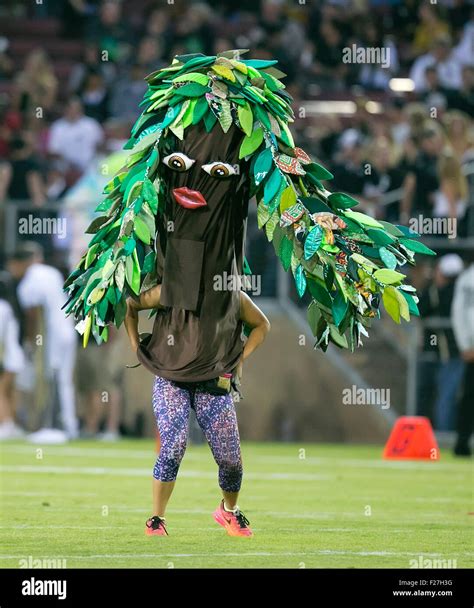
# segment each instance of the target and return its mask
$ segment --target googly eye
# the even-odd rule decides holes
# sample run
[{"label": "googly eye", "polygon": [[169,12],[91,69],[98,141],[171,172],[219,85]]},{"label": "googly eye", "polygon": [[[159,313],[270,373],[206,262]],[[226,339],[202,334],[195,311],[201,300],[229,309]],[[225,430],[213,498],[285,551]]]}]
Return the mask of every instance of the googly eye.
[{"label": "googly eye", "polygon": [[164,158],[162,162],[168,167],[174,171],[183,172],[189,170],[196,160],[191,159],[184,154],[179,152],[175,152],[170,154]]},{"label": "googly eye", "polygon": [[229,164],[217,161],[202,166],[203,170],[213,177],[220,178],[225,178],[236,174],[235,167]]}]

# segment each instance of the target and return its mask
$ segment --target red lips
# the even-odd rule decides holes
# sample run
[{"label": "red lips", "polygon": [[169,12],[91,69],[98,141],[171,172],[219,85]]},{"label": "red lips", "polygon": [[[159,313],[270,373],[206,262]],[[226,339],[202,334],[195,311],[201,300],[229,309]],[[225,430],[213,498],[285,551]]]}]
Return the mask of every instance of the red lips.
[{"label": "red lips", "polygon": [[186,187],[181,187],[173,189],[172,193],[177,203],[183,207],[187,209],[194,209],[208,205],[202,194],[198,191],[192,190]]}]

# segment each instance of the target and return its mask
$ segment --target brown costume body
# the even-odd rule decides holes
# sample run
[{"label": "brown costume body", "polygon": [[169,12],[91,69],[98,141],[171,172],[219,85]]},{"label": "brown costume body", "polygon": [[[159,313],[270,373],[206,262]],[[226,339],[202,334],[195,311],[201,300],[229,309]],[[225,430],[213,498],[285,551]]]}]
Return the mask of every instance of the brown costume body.
[{"label": "brown costume body", "polygon": [[[176,140],[176,147],[168,152],[181,152],[196,161],[187,172],[178,172],[163,166],[163,175],[168,188],[167,206],[163,215],[158,216],[157,261],[158,280],[162,285],[160,304],[166,307],[157,311],[151,337],[139,347],[137,354],[140,362],[154,374],[171,380],[187,382],[207,380],[231,371],[238,362],[243,348],[239,290],[226,290],[227,278],[243,274],[243,256],[246,220],[248,207],[248,181],[243,161],[238,162],[238,152],[242,134],[234,125],[226,135],[216,128],[209,134],[200,126],[187,130],[184,141]],[[172,190],[184,186],[200,192],[208,204],[195,209],[186,209],[179,205],[172,195]],[[240,163],[239,174],[224,179],[212,176],[202,170],[202,164],[219,161],[236,166]],[[223,278],[224,291],[215,288],[215,276]]]}]

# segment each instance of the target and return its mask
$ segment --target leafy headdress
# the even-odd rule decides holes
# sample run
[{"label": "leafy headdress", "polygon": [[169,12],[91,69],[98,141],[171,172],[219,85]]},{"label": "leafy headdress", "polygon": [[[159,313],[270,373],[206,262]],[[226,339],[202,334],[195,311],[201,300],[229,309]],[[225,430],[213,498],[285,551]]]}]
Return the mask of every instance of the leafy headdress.
[{"label": "leafy headdress", "polygon": [[86,232],[94,234],[87,251],[64,284],[69,296],[65,312],[74,316],[85,347],[91,333],[99,344],[108,338],[108,324],[122,325],[126,310],[126,298],[139,294],[157,284],[155,243],[156,221],[165,208],[166,187],[161,161],[172,140],[183,140],[189,127],[202,123],[207,132],[217,129],[226,134],[234,124],[242,133],[239,158],[247,161],[250,196],[256,196],[258,225],[264,229],[286,271],[291,270],[299,297],[308,292],[311,297],[307,315],[317,346],[325,350],[330,341],[340,347],[353,349],[360,344],[372,319],[378,316],[380,303],[397,323],[418,314],[416,289],[404,283],[405,276],[396,267],[414,263],[414,253],[433,254],[408,228],[377,220],[353,209],[359,203],[344,192],[329,192],[323,183],[333,175],[295,145],[288,124],[293,122],[292,99],[279,79],[285,75],[275,67],[276,61],[241,59],[242,51],[229,51],[216,56],[184,55],[175,57],[171,65],[147,76],[148,88],[142,103],[144,108],[125,147],[130,153],[125,166],[104,189],[105,198],[95,210],[102,214],[94,220]]}]

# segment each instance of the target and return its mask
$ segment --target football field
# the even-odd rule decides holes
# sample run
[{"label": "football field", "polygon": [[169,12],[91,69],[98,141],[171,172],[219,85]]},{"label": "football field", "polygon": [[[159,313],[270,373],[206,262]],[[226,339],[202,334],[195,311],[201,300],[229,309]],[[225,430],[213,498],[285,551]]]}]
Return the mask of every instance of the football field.
[{"label": "football field", "polygon": [[113,444],[79,440],[63,446],[36,446],[22,442],[0,444],[2,504],[0,566],[17,568],[25,564],[75,567],[158,568],[366,568],[409,568],[418,565],[474,567],[472,486],[472,466],[468,459],[454,459],[448,451],[442,451],[440,462],[408,462],[382,461],[382,446],[358,446],[311,444],[243,443],[244,482],[239,504],[256,534],[252,539],[228,537],[211,516],[220,499],[216,467],[206,445],[189,445],[167,513],[169,537],[144,537],[144,522],[151,512],[151,473],[155,457],[153,440],[126,440]]}]

